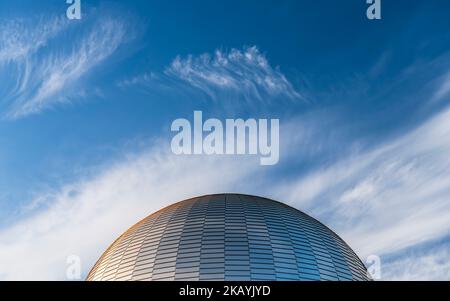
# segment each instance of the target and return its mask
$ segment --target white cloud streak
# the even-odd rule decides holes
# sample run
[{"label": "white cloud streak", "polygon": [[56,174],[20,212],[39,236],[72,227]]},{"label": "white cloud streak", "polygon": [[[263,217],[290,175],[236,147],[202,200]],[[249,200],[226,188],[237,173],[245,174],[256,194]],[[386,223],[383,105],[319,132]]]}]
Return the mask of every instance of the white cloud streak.
[{"label": "white cloud streak", "polygon": [[[56,45],[49,46],[56,38],[61,39],[61,35],[69,30],[66,21],[54,18],[33,27],[22,21],[11,22],[1,28],[2,35],[5,39],[0,46],[0,68],[12,72],[11,76],[15,76],[16,84],[7,91],[3,101],[7,103],[8,110],[5,116],[10,119],[15,119],[38,113],[58,103],[67,102],[70,97],[70,89],[91,70],[113,54],[116,50],[125,40],[126,29],[124,23],[115,19],[104,17],[93,23],[88,31],[79,38],[72,32],[72,38],[65,37]],[[27,34],[21,35],[22,30]]]},{"label": "white cloud streak", "polygon": [[26,19],[7,20],[0,22],[0,63],[24,60],[28,56],[34,53],[43,47],[45,47],[48,41],[56,36],[67,27],[68,22],[66,18],[60,17],[62,18],[51,18],[45,21],[42,17],[39,21]]},{"label": "white cloud streak", "polygon": [[277,194],[287,196],[291,203],[306,209],[335,228],[355,249],[360,256],[364,257],[372,254],[379,255],[395,252],[449,234],[448,224],[450,220],[450,160],[448,156],[450,152],[450,110],[447,109],[410,133],[363,153],[357,153],[346,159],[340,160],[330,166],[321,168],[282,186]]},{"label": "white cloud streak", "polygon": [[253,170],[249,161],[233,160],[219,160],[213,157],[182,157],[171,155],[156,149],[153,149],[108,168],[91,180],[85,180],[63,187],[59,193],[54,194],[50,205],[11,227],[0,232],[0,278],[4,280],[20,279],[24,280],[65,279],[67,255],[81,256],[84,275],[86,274],[104,249],[119,235],[135,222],[153,212],[175,201],[203,194],[214,193],[220,191],[240,190],[238,183],[244,182],[248,174]]},{"label": "white cloud streak", "polygon": [[166,74],[173,77],[181,80],[199,89],[212,98],[216,99],[220,93],[236,93],[243,94],[244,99],[248,101],[252,101],[256,99],[262,101],[275,97],[282,97],[290,100],[295,99],[300,99],[301,95],[297,92],[279,69],[271,67],[267,59],[259,50],[255,45],[242,50],[234,49],[228,52],[216,50],[213,56],[209,54],[205,54],[195,57],[191,55],[186,58],[177,57],[166,71]]},{"label": "white cloud streak", "polygon": [[439,86],[433,98],[433,101],[438,101],[443,99],[450,94],[450,72],[446,73],[448,74],[445,74],[439,84]]},{"label": "white cloud streak", "polygon": [[170,66],[166,68],[164,74],[147,73],[119,82],[121,88],[134,85],[141,85],[149,87],[155,85],[159,87],[169,85],[173,88],[183,88],[183,86],[199,91],[214,101],[245,101],[249,103],[258,102],[269,102],[275,100],[284,100],[293,101],[303,99],[302,95],[298,92],[278,67],[272,67],[267,59],[256,46],[244,48],[243,50],[233,49],[229,51],[216,50],[213,55],[206,53],[198,56],[190,55],[185,58],[179,56],[174,59]]},{"label": "white cloud streak", "polygon": [[450,280],[450,257],[449,244],[432,248],[424,252],[415,252],[388,263],[382,265],[382,279],[393,281],[435,281]]}]

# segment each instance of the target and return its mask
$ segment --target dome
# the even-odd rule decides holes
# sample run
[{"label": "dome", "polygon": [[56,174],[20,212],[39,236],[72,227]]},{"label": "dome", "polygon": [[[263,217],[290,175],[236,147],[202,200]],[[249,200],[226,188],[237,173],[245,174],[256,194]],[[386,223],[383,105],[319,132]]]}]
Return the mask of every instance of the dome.
[{"label": "dome", "polygon": [[194,198],[176,203],[154,213],[133,226],[116,240],[104,253],[89,273],[87,280],[241,280],[361,280],[369,280],[366,269],[358,257],[347,244],[332,231],[321,223],[302,212],[282,203],[261,197],[233,194],[218,194]]}]

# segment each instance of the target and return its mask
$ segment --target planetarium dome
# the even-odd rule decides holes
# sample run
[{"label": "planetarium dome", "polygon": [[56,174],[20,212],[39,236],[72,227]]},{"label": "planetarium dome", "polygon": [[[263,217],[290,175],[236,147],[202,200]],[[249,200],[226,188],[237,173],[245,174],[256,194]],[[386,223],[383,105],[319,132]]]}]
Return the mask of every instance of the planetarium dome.
[{"label": "planetarium dome", "polygon": [[133,226],[116,240],[103,254],[89,273],[87,280],[93,281],[112,280],[284,280],[370,280],[365,267],[359,258],[346,243],[331,230],[318,221],[302,212],[282,203],[268,199],[254,196],[233,194],[218,194],[194,198],[176,203],[154,213]]}]

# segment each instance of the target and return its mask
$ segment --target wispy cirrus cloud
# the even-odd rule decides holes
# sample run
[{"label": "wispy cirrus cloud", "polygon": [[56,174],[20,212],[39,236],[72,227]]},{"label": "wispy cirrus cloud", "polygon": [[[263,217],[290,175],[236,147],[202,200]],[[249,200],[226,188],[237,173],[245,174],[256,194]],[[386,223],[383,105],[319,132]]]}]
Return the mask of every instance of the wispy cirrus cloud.
[{"label": "wispy cirrus cloud", "polygon": [[278,68],[271,66],[267,58],[257,47],[253,46],[240,49],[232,49],[228,51],[216,50],[213,54],[205,53],[197,56],[189,55],[187,57],[177,56],[162,74],[154,73],[147,73],[124,80],[118,83],[122,88],[133,85],[139,85],[151,87],[155,85],[160,86],[171,86],[173,90],[185,87],[197,90],[213,100],[243,100],[249,102],[269,102],[275,99],[292,101],[304,99],[301,94]]},{"label": "wispy cirrus cloud", "polygon": [[191,55],[186,58],[178,57],[173,61],[170,67],[166,70],[166,74],[173,77],[181,80],[199,89],[214,99],[221,93],[242,93],[244,98],[249,101],[256,99],[263,101],[267,96],[274,97],[283,97],[289,99],[300,99],[301,95],[294,89],[292,85],[278,68],[273,68],[265,57],[256,46],[241,49],[231,49],[228,53],[217,49],[212,57],[210,54],[203,54],[197,57]]},{"label": "wispy cirrus cloud", "polygon": [[[2,36],[5,40],[0,46],[0,68],[15,81],[3,87],[3,105],[7,111],[4,115],[10,119],[15,119],[38,113],[58,103],[67,102],[70,98],[72,88],[88,73],[113,54],[125,40],[126,24],[118,19],[103,17],[90,24],[69,27],[67,22],[59,18],[50,18],[46,21],[41,21],[35,28],[32,22],[20,20],[12,21],[2,26]],[[67,32],[71,33],[71,38],[64,36]],[[22,36],[20,32],[27,32]]]},{"label": "wispy cirrus cloud", "polygon": [[353,246],[362,257],[372,254],[381,255],[399,251],[449,234],[448,222],[450,217],[450,161],[447,155],[450,151],[450,109],[448,108],[417,128],[404,135],[382,143],[365,151],[356,152],[347,157],[341,158],[333,164],[316,168],[308,174],[281,185],[278,195],[285,195],[294,204],[309,211],[327,221],[348,241],[353,242]]},{"label": "wispy cirrus cloud", "polygon": [[29,55],[33,54],[41,48],[47,45],[48,41],[58,35],[61,31],[65,30],[68,23],[67,19],[62,17],[55,17],[48,19],[40,18],[37,20],[28,18],[11,20],[4,20],[0,21],[0,64],[12,61],[20,61],[26,59]]},{"label": "wispy cirrus cloud", "polygon": [[122,80],[118,82],[118,86],[122,88],[126,88],[130,86],[140,85],[145,86],[151,84],[153,81],[158,80],[158,75],[152,72],[148,73],[146,73],[136,76],[132,77],[128,79]]},{"label": "wispy cirrus cloud", "polygon": [[450,258],[449,243],[438,246],[434,246],[430,247],[425,250],[410,252],[405,255],[382,264],[382,278],[387,280],[400,281],[441,281],[450,279]]},{"label": "wispy cirrus cloud", "polygon": [[433,101],[437,101],[441,100],[450,94],[450,72],[449,72],[444,75],[439,83],[439,85],[437,91],[436,91],[434,96],[432,99]]},{"label": "wispy cirrus cloud", "polygon": [[152,148],[108,167],[92,178],[82,178],[79,182],[68,184],[59,191],[46,195],[45,207],[36,210],[18,223],[0,231],[0,279],[5,280],[19,279],[24,280],[66,280],[67,256],[76,255],[81,258],[83,272],[85,276],[102,252],[116,237],[141,218],[175,201],[203,194],[225,191],[240,190],[239,186],[258,164],[252,164],[248,161],[230,159],[222,160],[212,157],[194,157],[188,158],[173,155],[159,148]]}]

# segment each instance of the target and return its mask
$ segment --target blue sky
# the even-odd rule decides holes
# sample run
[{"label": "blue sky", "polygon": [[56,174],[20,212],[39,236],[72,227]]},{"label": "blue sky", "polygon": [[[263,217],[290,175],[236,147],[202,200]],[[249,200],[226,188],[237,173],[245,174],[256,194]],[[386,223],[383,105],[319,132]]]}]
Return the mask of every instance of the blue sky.
[{"label": "blue sky", "polygon": [[[231,191],[261,195],[284,201],[320,219],[343,237],[363,259],[372,254],[382,256],[383,279],[450,279],[450,230],[450,115],[450,4],[446,1],[383,1],[381,21],[367,21],[365,1],[245,1],[134,1],[82,1],[82,20],[67,20],[65,1],[0,1],[0,259],[0,279],[64,279],[67,255],[80,255],[84,275],[112,240],[132,224],[153,211],[178,200],[207,193]],[[170,154],[170,123],[177,118],[193,119],[193,110],[203,110],[205,118],[280,118],[280,163],[274,166],[260,166],[255,158],[203,156],[181,157]],[[262,84],[260,78],[268,79],[273,85]]]}]

